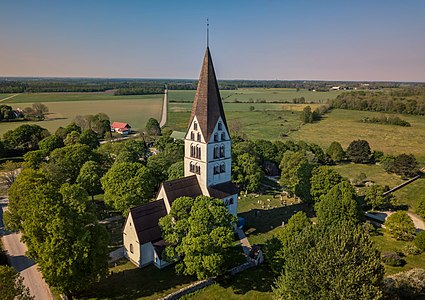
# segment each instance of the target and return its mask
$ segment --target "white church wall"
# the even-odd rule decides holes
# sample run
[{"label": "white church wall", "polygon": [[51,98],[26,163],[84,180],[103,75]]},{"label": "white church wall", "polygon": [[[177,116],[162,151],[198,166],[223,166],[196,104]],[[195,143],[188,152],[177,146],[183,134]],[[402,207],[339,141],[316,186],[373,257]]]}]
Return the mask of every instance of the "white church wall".
[{"label": "white church wall", "polygon": [[140,247],[137,234],[134,225],[133,220],[131,214],[130,214],[126,221],[126,222],[123,233],[123,238],[124,252],[125,256],[129,259],[135,264],[139,266],[140,264]]}]

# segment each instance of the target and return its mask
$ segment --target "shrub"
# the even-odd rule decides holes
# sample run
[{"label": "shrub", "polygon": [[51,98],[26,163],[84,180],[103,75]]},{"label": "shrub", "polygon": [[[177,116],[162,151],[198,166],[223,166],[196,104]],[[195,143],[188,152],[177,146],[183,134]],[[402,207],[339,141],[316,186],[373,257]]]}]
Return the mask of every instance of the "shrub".
[{"label": "shrub", "polygon": [[425,250],[425,231],[421,231],[421,232],[417,234],[414,240],[414,245],[418,248],[420,252],[424,252]]},{"label": "shrub", "polygon": [[398,240],[410,241],[414,239],[415,233],[415,227],[413,221],[405,211],[398,211],[391,215],[386,219],[385,224],[391,235]]},{"label": "shrub", "polygon": [[407,243],[403,248],[403,253],[405,256],[410,255],[416,255],[421,253],[421,251],[416,245],[412,243]]},{"label": "shrub", "polygon": [[413,269],[408,271],[403,272],[392,275],[384,279],[384,290],[386,299],[398,300],[405,299],[422,299],[425,295],[425,269]]},{"label": "shrub", "polygon": [[385,252],[387,253],[383,253],[381,257],[381,261],[385,264],[391,266],[401,266],[404,264],[404,260],[402,259],[398,253],[394,252]]}]

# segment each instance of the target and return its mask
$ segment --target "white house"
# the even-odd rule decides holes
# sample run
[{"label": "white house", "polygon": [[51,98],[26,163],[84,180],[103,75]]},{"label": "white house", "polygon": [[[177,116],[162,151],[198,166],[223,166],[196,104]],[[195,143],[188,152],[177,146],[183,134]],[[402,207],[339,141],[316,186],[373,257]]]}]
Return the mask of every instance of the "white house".
[{"label": "white house", "polygon": [[125,225],[123,234],[125,254],[131,261],[140,267],[153,263],[160,268],[166,265],[166,262],[161,260],[161,254],[165,246],[158,223],[159,219],[169,213],[174,200],[183,196],[196,197],[200,195],[205,195],[223,200],[229,212],[236,215],[237,211],[238,188],[231,181],[231,141],[229,133],[209,48],[207,46],[187,131],[184,138],[185,145],[184,164],[184,173],[185,177],[162,183],[155,201],[131,209]]},{"label": "white house", "polygon": [[127,135],[127,134],[131,133],[131,126],[127,123],[117,122],[113,122],[111,126],[111,131],[119,133],[123,135]]}]

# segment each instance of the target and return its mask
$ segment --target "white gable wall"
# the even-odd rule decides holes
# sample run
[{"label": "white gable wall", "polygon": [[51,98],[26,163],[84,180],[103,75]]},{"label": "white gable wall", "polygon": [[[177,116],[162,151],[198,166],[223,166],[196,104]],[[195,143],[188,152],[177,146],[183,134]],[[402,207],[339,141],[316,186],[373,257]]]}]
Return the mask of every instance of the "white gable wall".
[{"label": "white gable wall", "polygon": [[[138,266],[140,266],[141,261],[140,260],[140,245],[138,239],[138,238],[134,225],[133,219],[130,213],[126,221],[125,228],[124,226],[123,236],[124,252],[125,256]],[[132,248],[133,252],[129,251]],[[130,246],[131,244],[133,246],[131,247]]]}]

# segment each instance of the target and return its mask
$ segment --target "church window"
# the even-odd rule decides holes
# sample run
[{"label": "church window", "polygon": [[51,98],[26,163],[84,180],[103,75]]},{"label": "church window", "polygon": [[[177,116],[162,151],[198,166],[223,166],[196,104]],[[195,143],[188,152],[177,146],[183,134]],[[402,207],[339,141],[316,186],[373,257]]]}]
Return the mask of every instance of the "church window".
[{"label": "church window", "polygon": [[225,139],[225,134],[223,131],[221,134],[221,140],[224,141]]},{"label": "church window", "polygon": [[214,147],[214,159],[220,158],[219,157],[219,146],[217,145],[215,146]]},{"label": "church window", "polygon": [[194,140],[194,133],[192,130],[190,138],[192,140]]},{"label": "church window", "polygon": [[130,242],[130,252],[133,253],[134,253],[133,243],[132,245]]},{"label": "church window", "polygon": [[201,141],[201,135],[199,132],[197,135],[197,141]]},{"label": "church window", "polygon": [[220,147],[220,158],[226,157],[225,156],[225,147],[226,146],[222,145]]},{"label": "church window", "polygon": [[224,173],[225,171],[225,164],[223,163],[221,163],[220,168],[220,173]]},{"label": "church window", "polygon": [[195,167],[193,163],[194,162],[190,162],[190,172],[194,173],[195,172],[195,168],[193,167]]},{"label": "church window", "polygon": [[233,198],[230,198],[229,201],[229,205],[232,205],[234,203]]},{"label": "church window", "polygon": [[218,124],[218,130],[220,130],[221,132],[222,128],[222,124],[220,121]]},{"label": "church window", "polygon": [[216,175],[220,173],[220,168],[218,164],[214,166],[214,175]]},{"label": "church window", "polygon": [[200,166],[199,165],[195,165],[195,172],[200,175],[201,171],[200,173]]},{"label": "church window", "polygon": [[194,122],[194,130],[196,131],[198,129],[197,122]]},{"label": "church window", "polygon": [[197,145],[196,148],[196,153],[195,157],[199,159],[201,158],[201,150],[200,146]]},{"label": "church window", "polygon": [[219,141],[218,137],[218,133],[215,133],[214,136],[214,142],[218,142]]},{"label": "church window", "polygon": [[190,146],[190,157],[195,157],[195,147],[192,143]]}]

